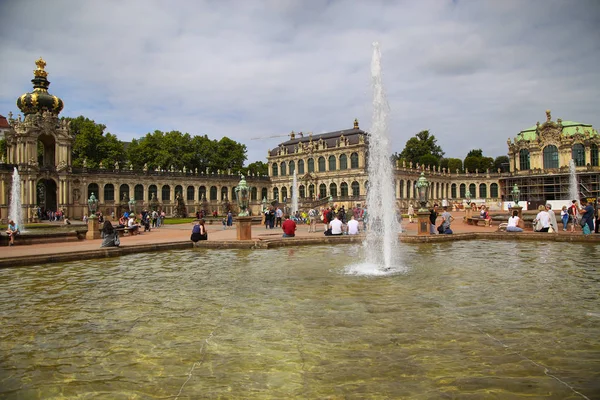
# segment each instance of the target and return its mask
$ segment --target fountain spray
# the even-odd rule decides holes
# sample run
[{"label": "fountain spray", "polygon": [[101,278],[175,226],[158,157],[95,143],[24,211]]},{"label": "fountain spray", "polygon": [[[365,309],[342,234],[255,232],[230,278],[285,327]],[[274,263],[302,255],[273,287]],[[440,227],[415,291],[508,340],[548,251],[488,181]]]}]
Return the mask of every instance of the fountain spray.
[{"label": "fountain spray", "polygon": [[385,94],[382,81],[381,56],[379,45],[376,41],[373,45],[373,55],[371,65],[371,69],[373,93],[373,106],[372,125],[369,136],[367,204],[368,225],[365,243],[366,253],[366,261],[386,270],[391,269],[397,259],[394,252],[398,247],[398,236],[400,229],[396,209],[391,156],[388,124],[389,106]]}]

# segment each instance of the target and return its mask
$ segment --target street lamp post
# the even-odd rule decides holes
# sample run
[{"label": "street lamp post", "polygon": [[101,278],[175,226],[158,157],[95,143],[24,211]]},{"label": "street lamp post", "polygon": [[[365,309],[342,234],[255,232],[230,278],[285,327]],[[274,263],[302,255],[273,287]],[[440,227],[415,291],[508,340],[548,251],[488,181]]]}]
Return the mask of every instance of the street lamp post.
[{"label": "street lamp post", "polygon": [[510,193],[515,204],[515,205],[511,207],[511,210],[515,210],[518,212],[518,216],[521,220],[522,218],[522,206],[518,205],[520,198],[520,190],[517,184],[515,183]]},{"label": "street lamp post", "polygon": [[249,214],[248,210],[250,189],[247,185],[245,178],[242,174],[240,181],[234,190],[237,198],[240,211],[236,219],[236,236],[237,240],[251,240],[251,228],[252,218]]},{"label": "street lamp post", "polygon": [[135,215],[135,208],[136,202],[134,198],[132,198],[128,203],[129,211]]},{"label": "street lamp post", "polygon": [[419,201],[421,208],[417,211],[418,227],[418,235],[430,235],[429,222],[430,211],[426,208],[429,192],[430,185],[425,176],[423,171],[421,175],[417,181],[416,185]]},{"label": "street lamp post", "polygon": [[98,209],[98,200],[95,196],[93,192],[92,192],[88,201],[88,205],[90,214],[88,221],[88,230],[86,234],[86,239],[92,240],[101,238],[100,231],[99,222],[96,213]]}]

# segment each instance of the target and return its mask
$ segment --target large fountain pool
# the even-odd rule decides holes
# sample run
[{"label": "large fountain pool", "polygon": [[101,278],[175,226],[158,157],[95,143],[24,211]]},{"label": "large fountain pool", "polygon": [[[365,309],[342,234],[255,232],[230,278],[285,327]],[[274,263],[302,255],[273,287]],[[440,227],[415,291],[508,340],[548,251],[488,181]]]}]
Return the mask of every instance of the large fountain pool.
[{"label": "large fountain pool", "polygon": [[363,248],[352,245],[289,248],[272,250],[186,250],[13,269],[0,270],[0,397],[10,399],[63,398],[138,399],[255,398],[263,399],[320,398],[405,398],[418,399],[451,398],[488,399],[546,398],[565,399],[600,397],[600,270],[588,260],[599,260],[600,247],[583,244],[564,245],[509,242],[463,241],[429,245],[402,245],[397,271],[374,277],[367,267],[348,267],[362,258]]}]

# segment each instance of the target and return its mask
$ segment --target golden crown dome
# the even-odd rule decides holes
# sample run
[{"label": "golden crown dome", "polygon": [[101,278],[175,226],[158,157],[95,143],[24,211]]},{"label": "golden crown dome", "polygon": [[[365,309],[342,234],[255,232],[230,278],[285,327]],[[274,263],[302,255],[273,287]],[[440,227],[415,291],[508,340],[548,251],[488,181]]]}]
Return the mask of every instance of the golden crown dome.
[{"label": "golden crown dome", "polygon": [[32,81],[34,89],[33,92],[26,93],[19,97],[16,102],[19,109],[26,115],[40,113],[47,111],[57,115],[62,111],[64,104],[62,100],[56,96],[49,94],[48,89],[50,83],[47,79],[48,74],[45,70],[46,62],[40,57],[35,63],[37,67],[33,72],[35,77]]}]

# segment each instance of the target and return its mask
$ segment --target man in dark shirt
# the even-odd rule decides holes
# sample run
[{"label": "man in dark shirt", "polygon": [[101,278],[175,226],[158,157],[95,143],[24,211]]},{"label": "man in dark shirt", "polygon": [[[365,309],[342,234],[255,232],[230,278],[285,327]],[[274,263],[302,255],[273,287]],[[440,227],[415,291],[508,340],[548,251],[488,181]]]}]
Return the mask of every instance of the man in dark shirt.
[{"label": "man in dark shirt", "polygon": [[283,235],[283,237],[295,237],[296,225],[296,223],[291,219],[290,219],[289,215],[285,215],[284,219],[285,219],[282,225]]},{"label": "man in dark shirt", "polygon": [[434,204],[432,211],[431,209],[430,218],[430,234],[437,234],[436,221],[438,216],[437,211],[438,205]]}]

